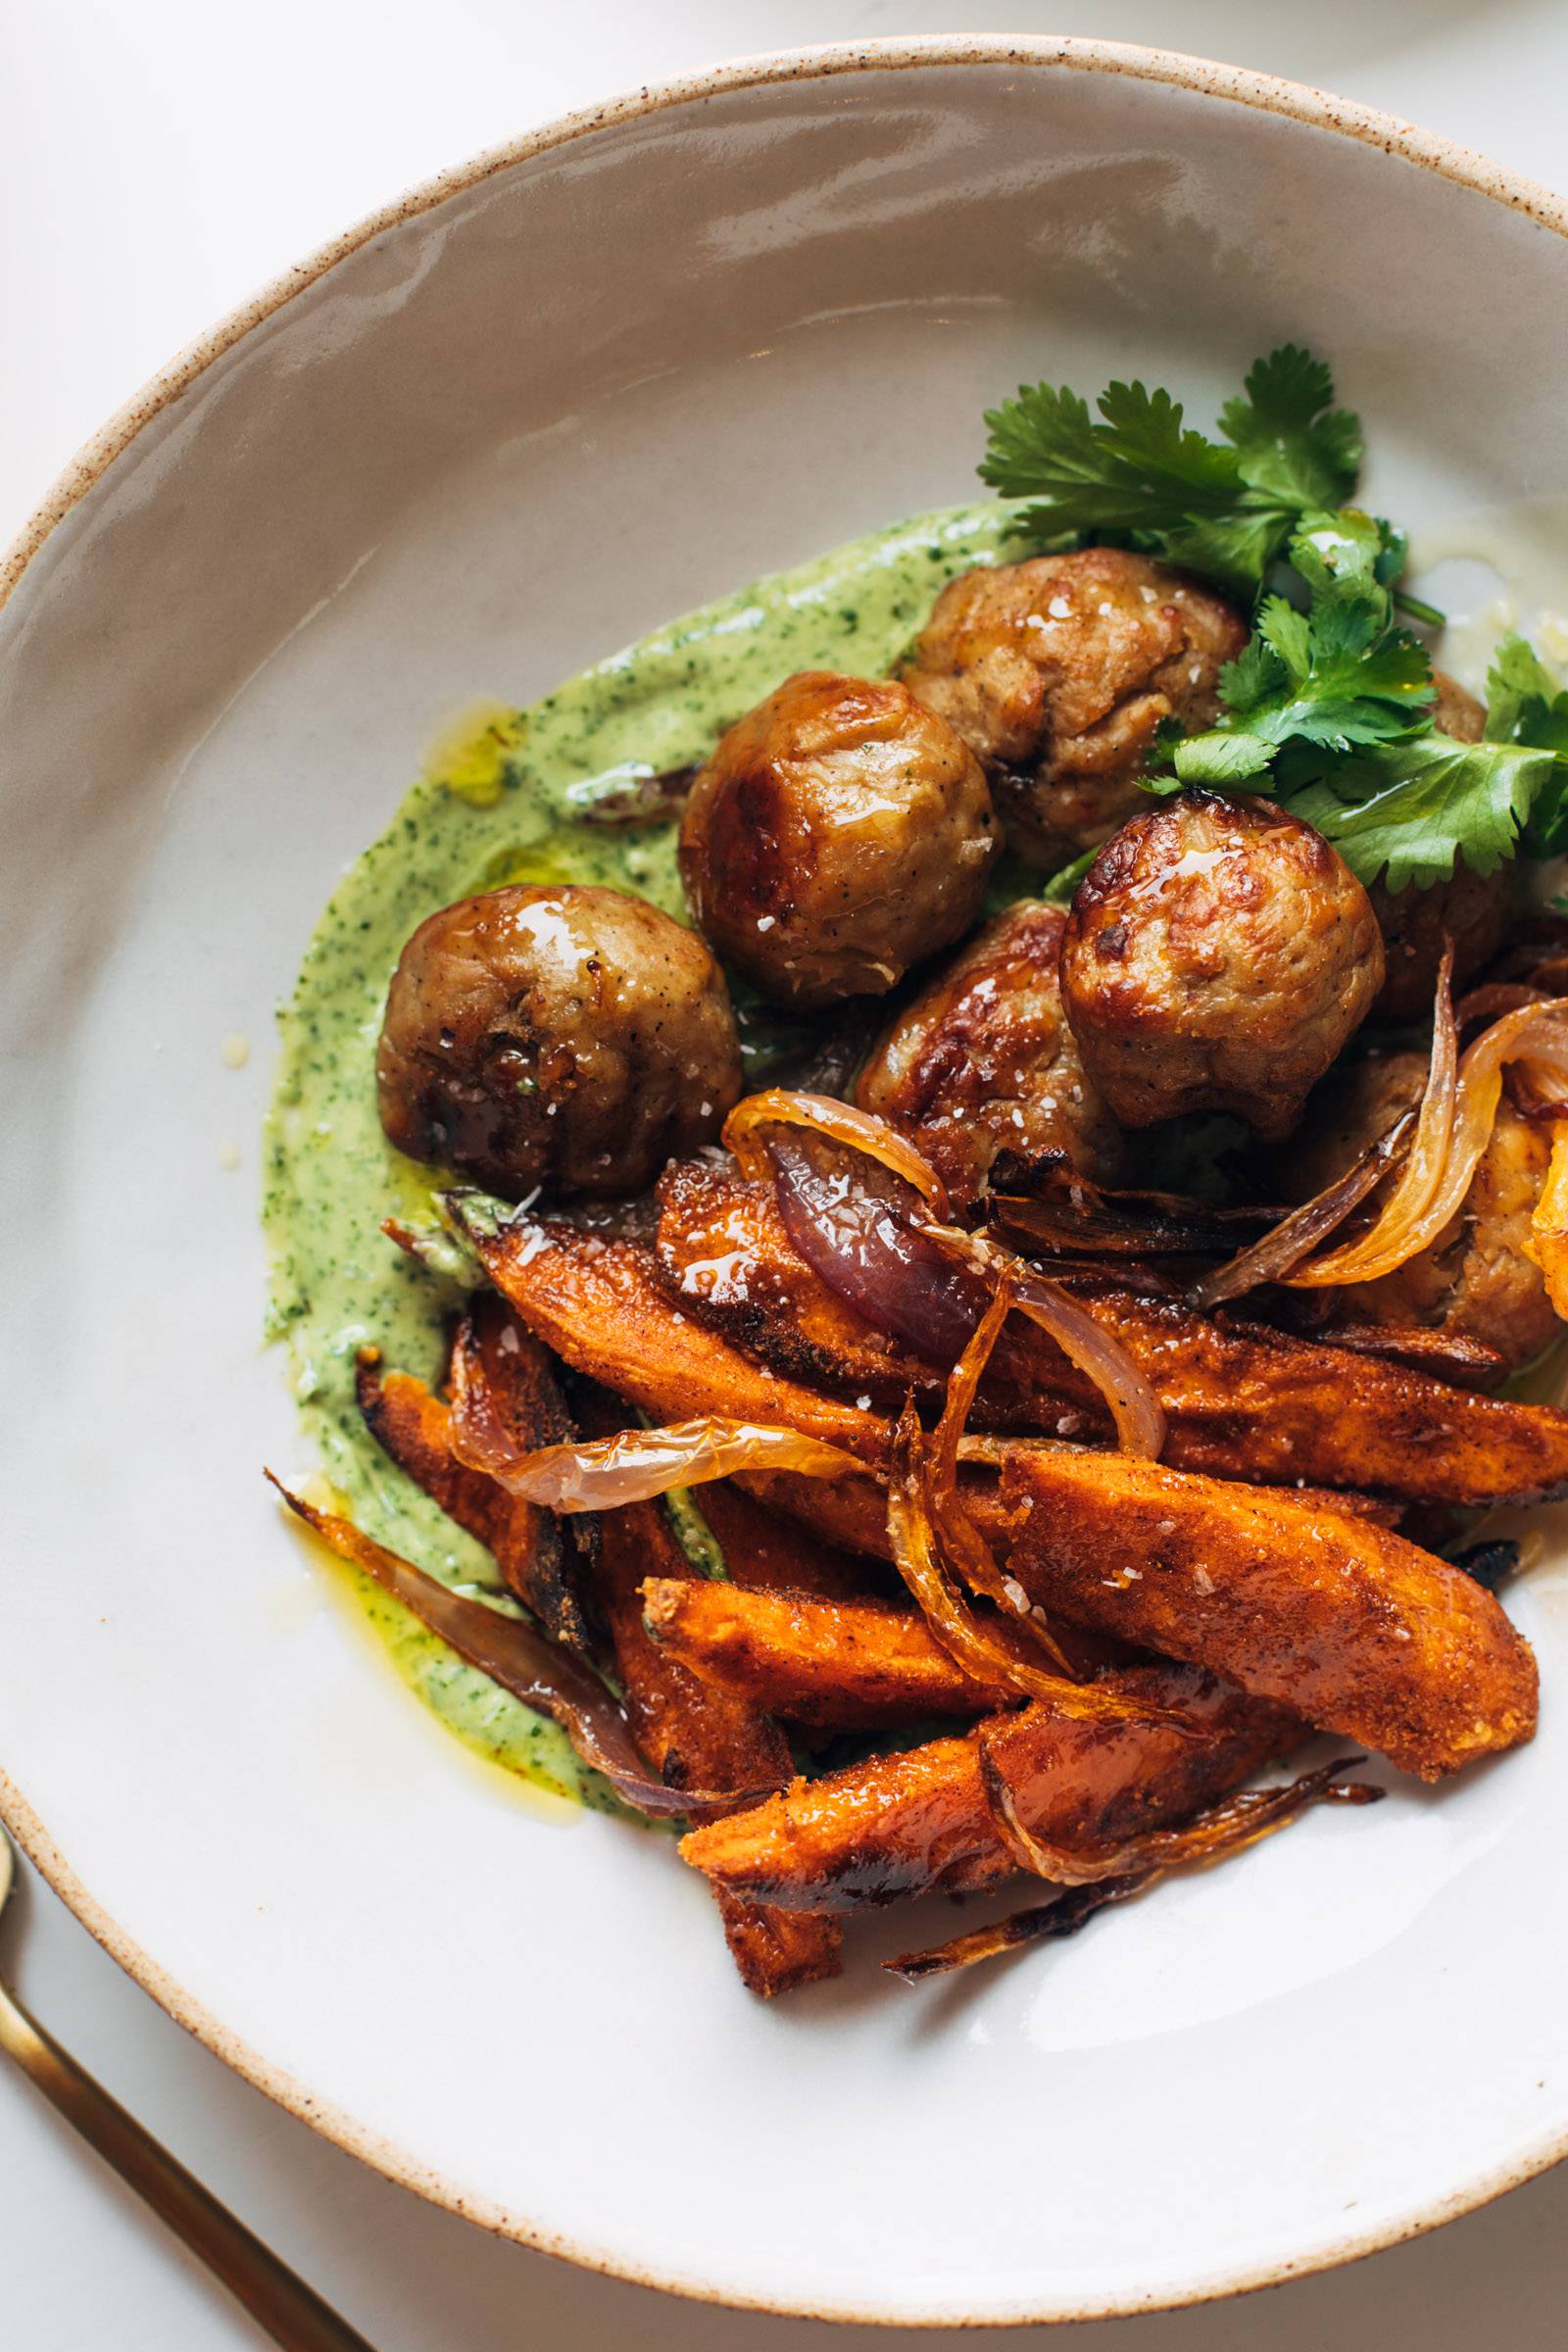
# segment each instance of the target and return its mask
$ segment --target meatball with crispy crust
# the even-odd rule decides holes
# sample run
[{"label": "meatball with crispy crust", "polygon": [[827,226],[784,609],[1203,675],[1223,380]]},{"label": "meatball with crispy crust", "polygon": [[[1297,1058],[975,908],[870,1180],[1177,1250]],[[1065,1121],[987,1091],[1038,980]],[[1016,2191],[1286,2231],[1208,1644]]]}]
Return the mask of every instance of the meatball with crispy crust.
[{"label": "meatball with crispy crust", "polygon": [[907,1005],[875,1048],[858,1080],[857,1102],[903,1130],[937,1167],[955,1198],[966,1205],[980,1198],[999,1160],[1027,1167],[1059,1154],[1084,1176],[1112,1182],[1120,1171],[1121,1138],[1085,1071],[1062,1006],[1057,962],[1067,915],[1062,907],[1032,901],[1015,904],[989,923]]},{"label": "meatball with crispy crust", "polygon": [[[1427,1327],[1484,1342],[1516,1367],[1544,1348],[1560,1329],[1539,1269],[1525,1254],[1533,1210],[1550,1159],[1550,1132],[1520,1115],[1504,1087],[1493,1134],[1460,1211],[1432,1245],[1389,1275],[1331,1293],[1335,1315],[1356,1323]],[[1333,1073],[1311,1099],[1304,1129],[1279,1178],[1287,1197],[1308,1199],[1327,1186],[1422,1098],[1428,1066],[1427,1054],[1413,1051],[1367,1055]]]},{"label": "meatball with crispy crust", "polygon": [[728,730],[692,786],[680,833],[680,869],[696,921],[723,959],[776,1002],[818,1007],[845,996],[884,994],[915,962],[957,940],[975,921],[1001,840],[984,772],[960,737],[900,685],[818,670],[798,673]]},{"label": "meatball with crispy crust", "polygon": [[1383,945],[1366,892],[1323,836],[1266,800],[1232,801],[1192,791],[1145,808],[1102,849],[1076,893],[1062,947],[1061,995],[1088,1072],[1120,1125],[1138,1128],[1195,1110],[1230,1111],[1266,1138],[1278,1138],[1295,1127],[1306,1096],[1362,1020],[1383,983]]},{"label": "meatball with crispy crust", "polygon": [[[1380,880],[1369,893],[1385,941],[1386,979],[1372,1015],[1376,1021],[1408,1022],[1430,1016],[1445,943],[1451,939],[1454,950],[1454,984],[1459,987],[1483,967],[1501,945],[1506,932],[1513,878],[1512,866],[1506,862],[1485,878],[1460,860],[1448,880],[1392,894]],[[1445,672],[1433,671],[1437,697],[1432,712],[1433,725],[1457,740],[1471,744],[1483,740],[1486,708]]]},{"label": "meatball with crispy crust", "polygon": [[389,991],[375,1064],[381,1122],[394,1146],[419,1159],[453,1164],[506,1197],[630,1194],[648,1186],[667,1158],[714,1139],[743,1087],[735,1022],[722,974],[703,941],[644,901],[601,887],[507,887],[460,902],[427,918],[406,944]]},{"label": "meatball with crispy crust", "polygon": [[1096,548],[965,573],[943,589],[903,674],[912,694],[956,727],[991,770],[1010,847],[1031,862],[1051,870],[1104,839],[1139,804],[1138,786],[1160,722],[1174,717],[1188,733],[1211,723],[1218,713],[1217,673],[1241,651],[1249,633],[1243,617],[1215,590],[1139,554]]}]

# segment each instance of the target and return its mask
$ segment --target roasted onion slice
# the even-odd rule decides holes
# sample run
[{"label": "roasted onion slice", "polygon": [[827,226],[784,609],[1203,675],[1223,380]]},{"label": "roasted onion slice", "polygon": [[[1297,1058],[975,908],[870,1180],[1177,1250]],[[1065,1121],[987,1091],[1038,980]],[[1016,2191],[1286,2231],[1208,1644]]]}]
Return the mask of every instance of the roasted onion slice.
[{"label": "roasted onion slice", "polygon": [[1278,1220],[1282,1211],[1267,1206],[1217,1208],[1171,1194],[1108,1190],[1096,1186],[1065,1162],[1049,1168],[1031,1168],[1028,1193],[992,1193],[988,1200],[988,1220],[993,1230],[1035,1254],[1094,1259],[1147,1258],[1173,1255],[1218,1256],[1232,1250],[1243,1233],[1258,1233]]},{"label": "roasted onion slice", "polygon": [[760,1132],[770,1126],[801,1126],[869,1156],[914,1189],[940,1218],[952,1213],[945,1183],[923,1154],[886,1121],[831,1097],[775,1089],[746,1097],[730,1111],[720,1138],[748,1178],[761,1181],[769,1171]]},{"label": "roasted onion slice", "polygon": [[[882,1962],[883,1969],[913,1984],[1035,1943],[1071,1936],[1101,1911],[1142,1892],[1182,1860],[1199,1863],[1214,1860],[1259,1838],[1315,1801],[1366,1803],[1383,1792],[1364,1784],[1335,1784],[1303,1791],[1303,1782],[1289,1788],[1252,1792],[1261,1798],[1296,1799],[1292,1810],[1261,1821],[1254,1812],[1243,1817],[1242,1833],[1223,1844],[1127,1872],[1068,1884],[1054,1901],[1022,1909],[999,1921],[962,1934],[942,1944]],[[1156,1834],[1179,1839],[1186,1832]],[[1343,1768],[1333,1764],[1325,1769],[1331,1776]],[[1231,1809],[1249,1800],[1229,1799]],[[1316,1782],[1323,1776],[1312,1773],[1305,1781]]]},{"label": "roasted onion slice", "polygon": [[[951,1366],[966,1346],[1004,1274],[1012,1278],[1012,1301],[1051,1337],[1106,1400],[1123,1450],[1153,1457],[1164,1443],[1164,1417],[1152,1386],[1117,1340],[1049,1278],[1029,1268],[1002,1244],[947,1223],[940,1181],[918,1152],[885,1121],[825,1099],[781,1094],[749,1097],[730,1115],[724,1137],[748,1175],[769,1174],[792,1244],[826,1283],[866,1320],[901,1339],[929,1362]],[[821,1167],[805,1148],[776,1131],[792,1123],[866,1156],[920,1198],[917,1201],[874,1176],[861,1181]]]},{"label": "roasted onion slice", "polygon": [[1204,1809],[1184,1824],[1151,1831],[1112,1846],[1096,1849],[1064,1847],[1039,1838],[1023,1820],[984,1726],[979,1733],[980,1772],[986,1800],[999,1833],[1021,1868],[1055,1884],[1072,1886],[1216,1860],[1261,1839],[1319,1801],[1364,1804],[1374,1802],[1386,1792],[1374,1784],[1342,1781],[1340,1775],[1364,1758],[1340,1758],[1280,1787],[1238,1793]]},{"label": "roasted onion slice", "polygon": [[1441,985],[1432,1070],[1413,1148],[1399,1181],[1372,1227],[1359,1239],[1300,1268],[1288,1278],[1291,1287],[1332,1287],[1368,1281],[1390,1273],[1435,1242],[1461,1207],[1492,1135],[1501,1093],[1503,1068],[1518,1059],[1554,1075],[1568,1074],[1568,997],[1524,1005],[1493,1022],[1451,1065],[1452,1020],[1445,978]]},{"label": "roasted onion slice", "polygon": [[902,1416],[895,1443],[888,1494],[888,1534],[896,1565],[934,1634],[954,1659],[980,1682],[1004,1684],[1022,1694],[1056,1697],[1072,1686],[1043,1662],[1033,1644],[1004,1618],[992,1625],[981,1622],[946,1567],[936,1534],[923,1457],[926,1441],[911,1399]]},{"label": "roasted onion slice", "polygon": [[1057,1672],[1071,1680],[1078,1679],[1042,1612],[1029,1607],[1021,1587],[1004,1578],[963,1503],[956,1480],[965,1425],[981,1380],[1014,1298],[1012,1281],[1004,1275],[971,1341],[949,1380],[944,1409],[927,1452],[923,1484],[924,1501],[941,1547],[971,1590],[980,1592],[1012,1619],[1049,1657]]},{"label": "roasted onion slice", "polygon": [[950,1368],[966,1345],[987,1302],[988,1287],[915,1227],[911,1216],[923,1203],[903,1180],[877,1182],[878,1168],[867,1165],[867,1181],[851,1181],[821,1165],[809,1148],[784,1130],[766,1136],[763,1149],[781,1218],[793,1248],[825,1283],[874,1328],[887,1332],[936,1368]]},{"label": "roasted onion slice", "polygon": [[986,1279],[994,1290],[1006,1281],[1011,1304],[1046,1331],[1070,1361],[1100,1392],[1111,1413],[1122,1451],[1156,1459],[1165,1441],[1165,1416],[1152,1384],[1118,1341],[1058,1286],[987,1237],[954,1227],[926,1224],[919,1228]]},{"label": "roasted onion slice", "polygon": [[882,1961],[883,1969],[911,1984],[993,1958],[1031,1943],[1072,1936],[1102,1910],[1134,1896],[1160,1875],[1151,1870],[1067,1889],[1050,1903],[1031,1906],[976,1930],[968,1931],[942,1944]]},{"label": "roasted onion slice", "polygon": [[452,1450],[467,1467],[482,1472],[523,1499],[564,1514],[612,1508],[653,1498],[671,1490],[746,1472],[791,1471],[811,1478],[863,1473],[864,1465],[841,1448],[791,1430],[714,1415],[652,1429],[632,1428],[598,1441],[560,1444],[522,1452],[507,1443],[492,1422],[460,1422],[455,1411],[451,1428]]},{"label": "roasted onion slice", "polygon": [[1265,1283],[1282,1282],[1365,1200],[1391,1170],[1400,1164],[1412,1147],[1417,1121],[1414,1111],[1404,1111],[1343,1174],[1310,1200],[1287,1215],[1265,1235],[1192,1287],[1186,1302],[1200,1312],[1233,1299]]},{"label": "roasted onion slice", "polygon": [[895,1442],[888,1491],[888,1536],[895,1563],[936,1637],[953,1658],[979,1681],[1004,1684],[1024,1696],[1048,1698],[1055,1708],[1084,1721],[1154,1721],[1181,1732],[1200,1734],[1202,1728],[1186,1716],[1097,1684],[1077,1682],[1043,1662],[1034,1639],[1024,1632],[1010,1603],[998,1618],[979,1618],[947,1564],[933,1507],[927,1440],[911,1399],[902,1415]]},{"label": "roasted onion slice", "polygon": [[453,1591],[364,1534],[347,1519],[318,1509],[291,1492],[270,1470],[266,1474],[290,1509],[338,1554],[368,1575],[467,1662],[518,1699],[558,1722],[582,1761],[604,1776],[629,1805],[649,1815],[679,1818],[708,1803],[733,1810],[739,1803],[772,1794],[772,1786],[748,1791],[673,1788],[653,1778],[610,1690],[584,1663],[557,1645],[529,1624]]}]

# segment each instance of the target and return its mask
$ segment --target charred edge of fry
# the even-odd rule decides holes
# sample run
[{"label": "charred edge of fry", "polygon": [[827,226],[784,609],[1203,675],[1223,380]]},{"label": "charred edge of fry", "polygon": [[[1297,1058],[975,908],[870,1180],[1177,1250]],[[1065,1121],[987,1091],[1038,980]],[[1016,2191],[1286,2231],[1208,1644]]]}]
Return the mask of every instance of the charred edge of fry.
[{"label": "charred edge of fry", "polygon": [[732,1959],[747,1990],[765,1999],[837,1976],[842,1971],[843,1920],[839,1916],[782,1911],[747,1900],[716,1886],[711,1888]]},{"label": "charred edge of fry", "polygon": [[[357,1400],[366,1425],[385,1452],[436,1504],[494,1555],[505,1583],[557,1640],[587,1655],[594,1642],[579,1585],[582,1545],[565,1535],[554,1517],[509,1495],[484,1475],[460,1462],[450,1446],[451,1408],[416,1376],[386,1369],[379,1348],[361,1348],[356,1369]],[[472,1318],[465,1318],[454,1353],[455,1366],[472,1343]],[[475,1356],[466,1367],[470,1381],[481,1384],[488,1375]],[[528,1348],[542,1359],[542,1352],[531,1340]]]},{"label": "charred edge of fry", "polygon": [[1378,1801],[1386,1791],[1371,1783],[1342,1783],[1340,1775],[1365,1762],[1362,1756],[1342,1757],[1280,1787],[1227,1795],[1181,1824],[1155,1830],[1098,1851],[1042,1840],[1023,1821],[1013,1792],[982,1729],[979,1741],[980,1782],[1000,1837],[1022,1869],[1056,1885],[1085,1886],[1142,1871],[1159,1872],[1216,1862],[1275,1833],[1319,1801],[1362,1805]]}]

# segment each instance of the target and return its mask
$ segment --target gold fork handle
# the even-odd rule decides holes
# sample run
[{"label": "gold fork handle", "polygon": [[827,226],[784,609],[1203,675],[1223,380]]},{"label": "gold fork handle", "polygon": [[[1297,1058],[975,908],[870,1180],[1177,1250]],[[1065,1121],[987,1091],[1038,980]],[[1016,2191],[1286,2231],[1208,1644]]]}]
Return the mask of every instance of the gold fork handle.
[{"label": "gold fork handle", "polygon": [[197,2256],[285,2352],[372,2352],[368,2343],[215,2197],[0,1987],[0,2048],[14,2058],[55,2107]]}]

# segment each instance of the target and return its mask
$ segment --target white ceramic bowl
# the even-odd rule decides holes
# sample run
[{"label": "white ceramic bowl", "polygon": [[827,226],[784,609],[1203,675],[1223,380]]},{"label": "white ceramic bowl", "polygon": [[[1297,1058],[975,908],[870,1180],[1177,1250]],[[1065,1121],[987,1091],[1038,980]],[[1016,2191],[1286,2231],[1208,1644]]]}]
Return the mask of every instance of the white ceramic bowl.
[{"label": "white ceramic bowl", "polygon": [[[860,2319],[952,2323],[1118,2313],[1257,2283],[1391,2241],[1522,2180],[1568,2145],[1567,1898],[1559,1866],[1568,1670],[1563,1569],[1538,1570],[1514,1605],[1542,1653],[1546,1710],[1535,1748],[1436,1795],[1403,1790],[1370,1815],[1313,1820],[1221,1873],[1176,1885],[1058,1951],[916,1994],[876,1977],[870,1958],[908,1939],[909,1917],[868,1932],[847,1981],[765,2010],[739,1990],[701,1888],[660,1842],[601,1819],[549,1820],[469,1766],[334,1612],[259,1483],[260,1461],[300,1466],[280,1365],[258,1348],[257,1127],[269,1077],[270,1018],[336,871],[380,827],[438,722],[481,692],[520,700],[680,609],[882,521],[969,492],[981,405],[1027,374],[1095,384],[1139,369],[1209,399],[1258,351],[1293,336],[1327,352],[1371,432],[1376,501],[1426,523],[1568,479],[1565,220],[1552,200],[1432,139],[1286,85],[1149,53],[1045,41],[900,45],[741,66],[565,123],[435,182],[287,277],[173,368],[85,454],[14,554],[0,636],[8,1076],[4,1135],[6,1601],[0,1671],[6,1815],[62,1893],[137,1979],[235,2067],[370,2162],[493,2228],[631,2277],[735,2302]],[[256,1041],[247,1070],[224,1067],[225,1032]]]}]

